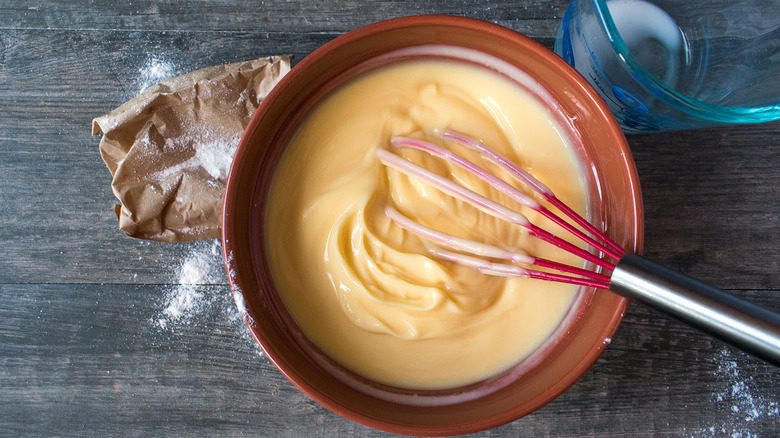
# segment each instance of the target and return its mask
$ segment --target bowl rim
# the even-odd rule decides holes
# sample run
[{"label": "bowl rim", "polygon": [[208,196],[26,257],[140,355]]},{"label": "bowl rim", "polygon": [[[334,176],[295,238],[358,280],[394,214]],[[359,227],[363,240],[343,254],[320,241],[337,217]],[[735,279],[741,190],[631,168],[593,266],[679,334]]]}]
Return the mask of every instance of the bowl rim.
[{"label": "bowl rim", "polygon": [[[571,367],[566,379],[562,379],[526,406],[525,412],[518,415],[516,411],[507,412],[467,424],[457,424],[432,427],[393,422],[355,412],[337,400],[322,392],[308,381],[299,377],[278,358],[273,348],[265,343],[250,309],[246,307],[243,294],[247,292],[238,274],[236,261],[233,256],[236,229],[231,217],[239,189],[237,181],[238,166],[250,146],[250,139],[257,130],[262,118],[276,98],[312,65],[318,63],[334,49],[375,34],[393,30],[432,26],[444,26],[454,28],[468,28],[486,33],[497,39],[510,39],[527,47],[556,67],[569,82],[580,87],[589,95],[605,124],[604,129],[608,131],[607,137],[621,139],[616,147],[621,154],[621,164],[629,177],[630,192],[633,196],[634,240],[634,252],[640,253],[643,245],[644,218],[640,187],[637,173],[627,141],[615,118],[598,94],[577,71],[552,51],[528,37],[506,27],[473,18],[444,15],[418,15],[390,19],[367,25],[348,32],[328,42],[304,58],[286,74],[270,92],[252,117],[241,138],[227,180],[223,209],[222,241],[224,261],[233,295],[243,319],[255,340],[275,366],[287,379],[319,404],[340,415],[362,424],[389,432],[432,436],[471,433],[505,424],[536,410],[550,402],[574,384],[595,362],[605,349],[594,345],[578,364]],[[601,334],[605,339],[612,337],[622,319],[629,301],[620,297],[609,321],[605,322]]]}]

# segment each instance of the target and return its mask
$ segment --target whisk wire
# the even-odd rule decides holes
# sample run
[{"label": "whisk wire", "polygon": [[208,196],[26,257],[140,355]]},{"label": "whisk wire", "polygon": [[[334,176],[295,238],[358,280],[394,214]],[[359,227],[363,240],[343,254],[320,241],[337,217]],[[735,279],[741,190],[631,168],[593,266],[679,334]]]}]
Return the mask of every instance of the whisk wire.
[{"label": "whisk wire", "polygon": [[[524,227],[530,234],[580,256],[609,272],[600,273],[534,257],[521,251],[511,251],[453,236],[425,227],[388,206],[386,210],[388,217],[401,227],[432,242],[429,251],[437,257],[470,267],[489,275],[523,277],[575,284],[610,290],[624,297],[640,301],[780,367],[780,315],[690,278],[636,255],[627,252],[557,198],[550,189],[502,155],[475,139],[450,131],[438,133],[440,138],[457,142],[479,153],[483,159],[506,170],[519,182],[528,187],[584,232],[548,210],[534,199],[517,190],[506,182],[459,156],[429,143],[407,138],[397,138],[392,141],[394,146],[420,149],[463,168],[523,205],[535,210],[564,228],[599,252],[597,256],[534,225],[521,213],[499,204],[445,178],[428,171],[387,150],[381,149],[376,152],[381,162],[410,176],[419,179],[496,217]],[[613,259],[614,263],[602,260],[601,255]],[[529,269],[525,266],[542,267],[546,270]]]},{"label": "whisk wire", "polygon": [[[391,208],[385,211],[393,221],[413,233],[447,247],[477,255],[509,260],[557,270],[577,276],[553,274],[546,271],[529,270],[506,264],[499,264],[459,253],[444,250],[434,251],[439,257],[475,267],[486,273],[531,277],[563,282],[604,287],[609,284],[609,276],[552,261],[521,256],[516,252],[499,253],[500,249],[493,247],[488,251],[484,244],[446,234],[420,225]],[[380,149],[375,152],[382,163],[407,175],[417,178],[449,195],[465,201],[490,215],[525,228],[530,235],[578,256],[608,271],[614,270],[614,264],[531,223],[525,215],[490,199],[387,150]],[[520,204],[540,213],[607,257],[619,260],[623,253],[613,249],[616,244],[604,244],[569,223],[543,206],[537,201],[481,167],[455,153],[428,142],[408,137],[394,137],[390,143],[397,148],[407,147],[423,151],[453,164],[473,174]],[[557,199],[551,190],[497,152],[478,141],[447,130],[441,137],[468,143],[468,147],[477,149],[482,156],[489,156],[490,161],[496,162],[533,190],[547,199],[565,206],[561,211],[568,216],[581,217]],[[611,242],[603,233],[595,232],[596,236]]]},{"label": "whisk wire", "polygon": [[[451,235],[425,226],[405,216],[389,205],[384,208],[387,216],[402,228],[442,246],[478,256],[504,260],[551,269],[587,278],[601,286],[609,283],[609,276],[589,270],[568,265],[558,262],[532,256],[520,250],[511,251],[491,245]],[[488,273],[499,272],[498,264],[481,259],[465,256],[436,248],[430,250],[433,254],[445,259],[478,268],[483,272]],[[528,276],[526,277],[551,279],[547,272],[525,269],[521,269],[515,265],[502,264],[500,275]],[[553,281],[563,281],[577,277],[556,276]],[[510,265],[516,267],[510,269]]]},{"label": "whisk wire", "polygon": [[[487,160],[501,167],[510,173],[518,182],[522,183],[541,196],[566,216],[615,252],[601,251],[617,261],[624,255],[626,251],[597,228],[563,202],[544,184],[503,155],[480,141],[456,132],[448,130],[438,133],[440,137],[446,140],[451,140],[479,153]],[[550,219],[567,230],[575,234],[580,231],[553,214]]]},{"label": "whisk wire", "polygon": [[[535,200],[476,164],[450,151],[428,142],[408,137],[395,137],[391,140],[392,146],[412,148],[423,151],[453,164],[471,173],[519,203],[541,214],[600,252],[615,260],[619,260],[625,251],[592,226],[595,235],[607,244],[588,235],[549,210]],[[486,154],[495,163],[506,169],[520,181],[547,198],[564,207],[561,211],[576,222],[589,223],[555,197],[552,191],[532,176],[512,163],[502,155],[482,143],[451,131],[446,131],[441,137],[457,135],[457,142],[468,142],[468,146]],[[417,165],[410,166],[393,158],[379,157],[382,161],[398,170],[403,166],[409,172],[453,196],[469,201],[477,201],[481,205],[487,203],[491,205],[489,214],[498,210],[498,204],[464,187],[458,185]],[[564,249],[569,250],[606,269],[613,269],[610,265],[586,251],[581,251],[575,246],[530,224],[527,220],[517,224],[527,228],[535,236]],[[618,252],[614,247],[620,248]]]},{"label": "whisk wire", "polygon": [[609,285],[609,277],[601,275],[605,279],[599,278],[584,278],[558,274],[550,272],[527,269],[517,265],[491,262],[487,260],[457,253],[441,249],[435,249],[431,252],[441,258],[447,260],[466,266],[472,267],[485,274],[497,276],[522,277],[594,287],[607,289]]}]

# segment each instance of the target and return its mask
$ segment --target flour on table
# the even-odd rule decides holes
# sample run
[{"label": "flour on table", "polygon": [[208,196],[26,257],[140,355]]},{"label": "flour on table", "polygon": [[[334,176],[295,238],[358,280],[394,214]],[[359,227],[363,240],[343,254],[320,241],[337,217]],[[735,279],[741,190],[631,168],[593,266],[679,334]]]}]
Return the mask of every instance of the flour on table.
[{"label": "flour on table", "polygon": [[769,418],[776,417],[775,422],[780,419],[780,405],[776,395],[767,397],[761,391],[761,384],[755,380],[752,374],[753,370],[741,370],[738,353],[733,353],[729,348],[723,348],[716,358],[717,368],[714,375],[722,382],[713,392],[713,402],[722,407],[724,414],[721,424],[714,425],[693,436],[703,437],[758,438],[760,434],[751,430],[751,426],[760,421],[765,421]]},{"label": "flour on table", "polygon": [[220,280],[220,245],[218,239],[211,242],[198,242],[193,244],[191,249],[179,266],[176,275],[177,285],[167,291],[165,307],[157,323],[162,328],[168,328],[171,324],[188,322],[194,317],[202,313],[213,304],[215,297],[199,286],[218,284]]},{"label": "flour on table", "polygon": [[234,301],[234,297],[226,283],[221,243],[218,239],[202,241],[187,244],[188,250],[172,275],[174,285],[166,288],[160,304],[160,314],[152,320],[153,325],[163,332],[174,333],[182,329],[194,327],[208,328],[216,332],[225,328],[230,332],[234,332],[243,342],[245,346],[263,355],[244,323],[244,317],[246,310],[243,299]]},{"label": "flour on table", "polygon": [[174,76],[177,72],[178,69],[176,65],[158,57],[150,57],[146,62],[139,70],[139,86],[138,95],[146,89],[164,80]]}]

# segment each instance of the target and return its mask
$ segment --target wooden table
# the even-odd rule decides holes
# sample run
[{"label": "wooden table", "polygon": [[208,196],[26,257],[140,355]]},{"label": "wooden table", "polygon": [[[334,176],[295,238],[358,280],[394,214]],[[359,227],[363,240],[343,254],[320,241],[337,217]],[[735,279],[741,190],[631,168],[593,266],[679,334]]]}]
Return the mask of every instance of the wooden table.
[{"label": "wooden table", "polygon": [[[0,377],[0,436],[184,436],[382,436],[386,434],[346,420],[319,406],[286,381],[258,349],[239,320],[221,266],[219,241],[168,245],[130,239],[117,229],[109,174],[98,153],[98,138],[90,135],[90,120],[120,105],[157,80],[201,67],[291,52],[298,60],[338,35],[365,24],[392,17],[424,13],[458,14],[492,21],[524,33],[551,47],[566,4],[563,0],[355,1],[206,1],[144,0],[113,2],[40,0],[35,2],[0,0]],[[565,394],[530,416],[476,436],[619,436],[768,437],[780,434],[779,370],[633,304],[607,350],[590,371]],[[780,310],[780,123],[629,137],[642,182],[646,212],[646,256],[775,310]],[[180,285],[181,269],[196,262],[208,268],[201,285]]]}]

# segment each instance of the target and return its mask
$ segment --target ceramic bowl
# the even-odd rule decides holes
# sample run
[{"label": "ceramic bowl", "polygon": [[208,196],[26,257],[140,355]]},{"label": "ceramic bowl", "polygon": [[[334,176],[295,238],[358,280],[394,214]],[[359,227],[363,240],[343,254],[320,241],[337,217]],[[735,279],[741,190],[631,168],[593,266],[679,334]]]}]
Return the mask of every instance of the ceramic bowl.
[{"label": "ceramic bowl", "polygon": [[[428,56],[425,47],[445,45],[493,57],[532,76],[538,84],[555,102],[551,111],[573,143],[587,173],[593,222],[606,224],[610,235],[630,251],[641,252],[643,231],[643,215],[637,175],[625,137],[604,102],[576,71],[545,47],[509,29],[478,20],[447,16],[419,16],[388,20],[357,29],[331,41],[301,61],[277,85],[255,113],[240,142],[229,175],[223,213],[223,243],[227,271],[236,302],[247,326],[270,360],[297,387],[330,410],[365,425],[397,433],[421,435],[447,435],[468,433],[491,428],[517,419],[545,405],[567,389],[588,370],[609,342],[623,315],[628,301],[607,291],[586,290],[564,335],[537,354],[534,363],[465,387],[433,391],[414,391],[377,384],[354,374],[331,361],[306,339],[286,310],[271,279],[264,243],[265,199],[274,168],[298,122],[326,92],[368,67],[387,62],[402,61],[404,56]],[[473,57],[471,62],[479,63],[482,55]]]}]

